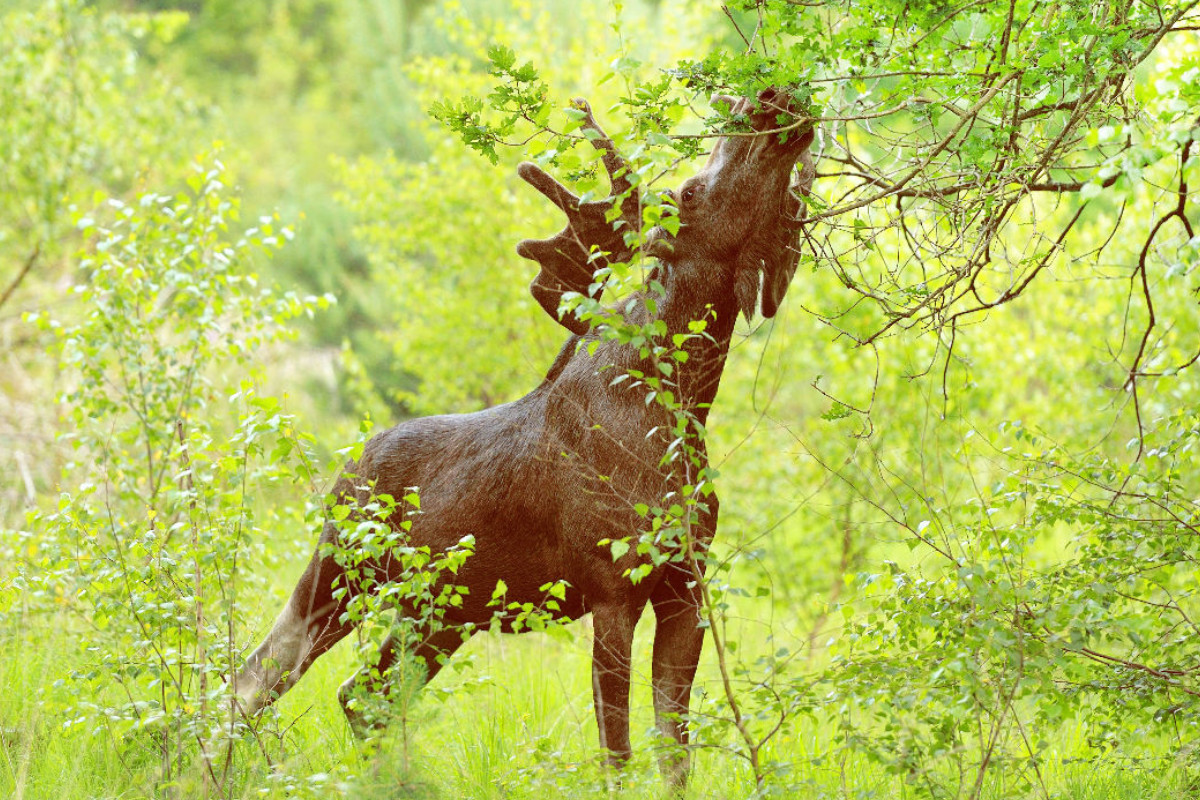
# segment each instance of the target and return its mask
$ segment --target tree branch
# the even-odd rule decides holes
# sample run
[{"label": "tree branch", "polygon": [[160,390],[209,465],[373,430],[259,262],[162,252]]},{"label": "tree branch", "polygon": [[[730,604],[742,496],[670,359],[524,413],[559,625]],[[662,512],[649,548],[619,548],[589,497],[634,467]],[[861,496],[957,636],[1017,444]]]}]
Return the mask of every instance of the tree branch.
[{"label": "tree branch", "polygon": [[40,255],[41,247],[41,242],[38,242],[34,247],[33,251],[28,255],[18,273],[5,289],[0,296],[0,308],[2,308],[11,298],[30,271]]}]

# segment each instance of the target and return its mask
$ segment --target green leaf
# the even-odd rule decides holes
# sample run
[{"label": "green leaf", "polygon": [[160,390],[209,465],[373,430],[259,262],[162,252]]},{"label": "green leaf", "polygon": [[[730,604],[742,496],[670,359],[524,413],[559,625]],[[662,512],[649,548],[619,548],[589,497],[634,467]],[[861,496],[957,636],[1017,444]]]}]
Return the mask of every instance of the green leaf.
[{"label": "green leaf", "polygon": [[850,408],[839,402],[835,401],[827,411],[821,414],[821,419],[828,421],[836,421],[851,416],[853,413]]}]

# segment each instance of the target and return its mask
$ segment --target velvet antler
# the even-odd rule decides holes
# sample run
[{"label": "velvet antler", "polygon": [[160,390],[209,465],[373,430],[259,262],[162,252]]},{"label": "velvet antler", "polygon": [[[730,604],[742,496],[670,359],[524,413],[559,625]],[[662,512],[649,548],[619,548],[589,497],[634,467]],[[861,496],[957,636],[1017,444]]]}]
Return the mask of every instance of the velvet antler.
[{"label": "velvet antler", "polygon": [[[599,286],[590,291],[595,270],[612,262],[629,261],[634,252],[625,242],[625,232],[638,230],[640,223],[638,190],[628,181],[629,168],[611,140],[597,124],[587,103],[577,98],[572,104],[586,115],[582,128],[594,147],[601,151],[603,163],[610,177],[611,195],[603,200],[585,202],[534,163],[524,162],[518,168],[518,174],[566,214],[568,223],[561,232],[549,239],[525,239],[518,244],[517,251],[520,256],[538,262],[542,267],[530,286],[531,293],[549,315],[573,333],[583,335],[590,327],[573,312],[560,316],[559,307],[564,292],[575,292],[595,297],[601,292]],[[622,197],[619,217],[610,223],[607,218],[616,197]]]}]

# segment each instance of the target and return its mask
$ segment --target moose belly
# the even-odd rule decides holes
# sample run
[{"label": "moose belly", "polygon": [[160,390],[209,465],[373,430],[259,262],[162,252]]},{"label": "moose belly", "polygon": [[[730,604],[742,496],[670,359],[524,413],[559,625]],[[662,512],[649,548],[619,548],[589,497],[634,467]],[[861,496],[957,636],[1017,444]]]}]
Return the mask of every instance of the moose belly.
[{"label": "moose belly", "polygon": [[[536,629],[538,623],[529,618],[576,619],[615,596],[647,593],[654,580],[645,581],[645,587],[633,587],[628,573],[640,561],[633,550],[614,562],[611,541],[637,536],[636,514],[606,486],[577,497],[528,507],[480,495],[461,499],[471,504],[471,513],[450,515],[421,515],[412,527],[413,541],[456,542],[469,535],[474,539],[474,551],[447,582],[470,588],[460,607],[448,611],[450,621],[485,626],[498,619],[504,629]],[[465,524],[433,530],[421,524],[433,523],[438,516],[449,516]]]}]

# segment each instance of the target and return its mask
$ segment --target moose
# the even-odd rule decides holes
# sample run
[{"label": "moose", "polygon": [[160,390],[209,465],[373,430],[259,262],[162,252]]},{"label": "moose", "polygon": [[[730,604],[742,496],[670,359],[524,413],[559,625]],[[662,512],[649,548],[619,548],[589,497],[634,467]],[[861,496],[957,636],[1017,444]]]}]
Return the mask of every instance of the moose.
[{"label": "moose", "polygon": [[[550,239],[521,241],[516,252],[542,267],[529,288],[540,305],[571,334],[539,385],[519,400],[476,412],[408,420],[372,437],[333,488],[331,498],[364,498],[366,489],[399,497],[417,486],[421,513],[394,512],[410,521],[405,540],[441,553],[471,535],[475,546],[453,580],[470,591],[409,649],[430,679],[474,631],[494,619],[493,589],[503,580],[509,600],[542,604],[549,582],[566,587],[553,615],[566,621],[592,614],[594,707],[601,746],[616,767],[630,758],[629,701],[633,632],[648,602],[657,618],[651,664],[656,726],[669,742],[659,766],[669,784],[682,790],[688,769],[686,714],[704,636],[701,586],[703,554],[716,532],[719,505],[715,493],[703,499],[691,524],[688,552],[653,564],[633,547],[621,555],[604,544],[637,535],[647,522],[634,508],[658,505],[682,488],[686,478],[668,457],[673,425],[666,409],[613,377],[649,367],[640,348],[600,334],[577,309],[560,311],[564,293],[597,296],[596,268],[635,257],[623,232],[641,229],[640,199],[627,164],[581,100],[586,135],[599,151],[613,190],[607,199],[585,202],[533,163],[521,163],[518,174],[567,215],[567,227]],[[615,312],[638,325],[661,320],[669,337],[685,333],[672,377],[677,404],[703,425],[720,383],[738,314],[775,316],[797,266],[804,198],[813,183],[812,122],[798,113],[790,93],[771,87],[752,98],[715,98],[744,129],[719,135],[704,168],[668,196],[680,223],[675,235],[656,226],[640,246],[652,265],[647,283],[662,288],[653,303],[624,298]],[[355,590],[328,548],[339,541],[339,527],[330,519],[323,527],[318,548],[269,634],[231,683],[243,713],[254,714],[296,684],[312,663],[356,626],[346,611]],[[383,641],[377,668],[381,674],[405,654],[394,633]],[[352,723],[358,721],[348,697],[356,679],[351,677],[338,694]],[[692,335],[695,320],[708,320],[704,335]],[[692,461],[707,462],[701,440]],[[629,574],[641,564],[643,577],[635,583]],[[400,603],[396,613],[420,620]]]}]

